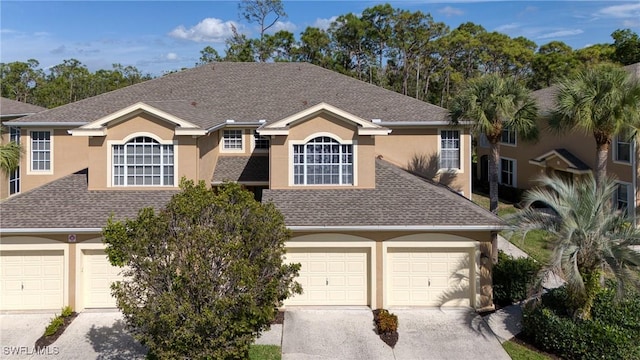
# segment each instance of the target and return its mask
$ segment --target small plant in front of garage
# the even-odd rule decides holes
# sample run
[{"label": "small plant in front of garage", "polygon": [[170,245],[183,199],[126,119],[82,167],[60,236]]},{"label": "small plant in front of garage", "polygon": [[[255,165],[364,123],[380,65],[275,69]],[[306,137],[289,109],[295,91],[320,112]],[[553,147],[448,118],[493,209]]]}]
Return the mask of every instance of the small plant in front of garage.
[{"label": "small plant in front of garage", "polygon": [[113,284],[112,290],[128,328],[134,337],[149,349],[148,358],[168,359],[179,358],[247,359],[251,344],[261,332],[268,329],[277,312],[275,307],[288,297],[301,291],[301,287],[295,280],[301,264],[284,264],[285,242],[290,237],[282,215],[271,203],[264,204],[254,200],[253,194],[230,182],[211,190],[202,180],[198,183],[183,179],[180,184],[181,189],[159,213],[149,208],[141,210],[136,218],[120,222],[110,219],[103,232],[107,255],[112,264],[123,268],[124,280]]},{"label": "small plant in front of garage", "polygon": [[398,319],[396,315],[387,311],[389,310],[383,309],[377,309],[373,310],[374,320],[376,331],[382,340],[388,345],[393,348],[398,341],[399,335],[397,331],[398,327]]},{"label": "small plant in front of garage", "polygon": [[50,323],[47,326],[43,335],[35,342],[35,346],[38,350],[50,345],[55,342],[58,338],[75,318],[77,314],[71,307],[67,306],[62,309],[60,315],[57,315],[52,318]]}]

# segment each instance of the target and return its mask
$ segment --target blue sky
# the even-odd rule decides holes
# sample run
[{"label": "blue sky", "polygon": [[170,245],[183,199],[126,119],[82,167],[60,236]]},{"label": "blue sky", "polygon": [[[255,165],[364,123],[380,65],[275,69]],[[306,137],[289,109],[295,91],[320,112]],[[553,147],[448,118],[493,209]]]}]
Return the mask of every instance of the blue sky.
[{"label": "blue sky", "polygon": [[[111,64],[134,65],[143,72],[157,76],[167,71],[194,66],[205,46],[213,46],[223,55],[224,41],[231,33],[229,24],[233,24],[249,37],[257,37],[257,28],[239,18],[237,2],[233,1],[25,1],[1,0],[0,5],[0,62],[25,61],[32,58],[38,60],[44,69],[72,58],[78,59],[92,71],[111,68]],[[482,25],[489,31],[499,31],[512,36],[525,36],[540,45],[556,40],[564,41],[575,49],[596,43],[612,43],[610,35],[616,29],[629,28],[640,35],[640,1],[490,1],[460,0],[456,1],[406,0],[402,1],[388,1],[393,7],[430,13],[436,21],[443,21],[452,28],[469,21]],[[284,7],[289,16],[277,24],[277,29],[286,29],[297,35],[308,26],[327,27],[333,17],[351,12],[358,14],[364,9],[386,1],[284,1]]]}]

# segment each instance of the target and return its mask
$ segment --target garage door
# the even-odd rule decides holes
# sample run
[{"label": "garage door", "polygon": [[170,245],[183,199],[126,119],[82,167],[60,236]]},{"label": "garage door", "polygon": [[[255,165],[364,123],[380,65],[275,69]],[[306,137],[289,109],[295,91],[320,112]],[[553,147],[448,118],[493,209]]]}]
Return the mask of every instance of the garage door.
[{"label": "garage door", "polygon": [[103,250],[85,250],[83,253],[83,266],[84,276],[83,280],[84,300],[84,307],[89,308],[109,308],[116,307],[115,299],[111,294],[110,286],[114,282],[122,279],[121,273],[122,269],[111,265],[108,260],[107,256]]},{"label": "garage door", "polygon": [[331,250],[323,249],[319,250],[313,249],[287,249],[286,261],[301,264],[299,276],[296,280],[302,285],[304,293],[296,296],[285,301],[285,305],[368,305],[368,252],[363,249],[339,249]]},{"label": "garage door", "polygon": [[0,251],[0,310],[20,310],[53,309],[59,310],[63,306],[64,262],[64,253],[61,251]]},{"label": "garage door", "polygon": [[388,281],[388,305],[396,306],[470,306],[470,292],[469,283],[469,252],[455,252],[412,249],[389,249],[388,251],[387,277]]}]

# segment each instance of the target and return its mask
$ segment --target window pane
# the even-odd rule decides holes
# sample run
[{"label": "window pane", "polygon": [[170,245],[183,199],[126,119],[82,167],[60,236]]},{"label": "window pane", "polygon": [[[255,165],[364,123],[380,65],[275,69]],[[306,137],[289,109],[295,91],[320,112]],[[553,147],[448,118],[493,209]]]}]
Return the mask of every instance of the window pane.
[{"label": "window pane", "polygon": [[[113,182],[114,186],[154,186],[165,185],[169,186],[173,185],[173,145],[162,145],[153,139],[148,137],[138,137],[123,145],[114,145],[112,150],[113,152]],[[165,172],[163,177],[162,171],[163,167]]]}]

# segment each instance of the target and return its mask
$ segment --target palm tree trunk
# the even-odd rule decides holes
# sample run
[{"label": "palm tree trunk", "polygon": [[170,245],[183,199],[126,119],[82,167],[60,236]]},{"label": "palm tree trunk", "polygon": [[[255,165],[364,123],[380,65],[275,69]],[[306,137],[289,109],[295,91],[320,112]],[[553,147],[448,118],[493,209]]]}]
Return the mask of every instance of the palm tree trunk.
[{"label": "palm tree trunk", "polygon": [[498,183],[499,171],[498,167],[499,157],[499,144],[496,142],[490,142],[490,155],[488,160],[489,174],[489,187],[490,209],[492,213],[497,215],[498,205]]},{"label": "palm tree trunk", "polygon": [[607,174],[607,161],[609,150],[609,141],[603,142],[597,142],[596,153],[596,165],[595,178],[597,187],[600,188],[604,179],[606,178]]}]

